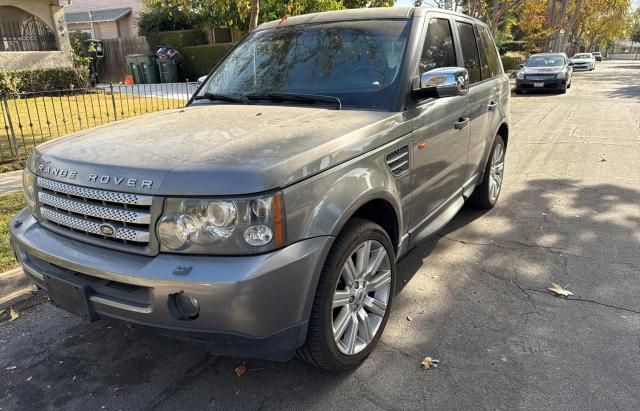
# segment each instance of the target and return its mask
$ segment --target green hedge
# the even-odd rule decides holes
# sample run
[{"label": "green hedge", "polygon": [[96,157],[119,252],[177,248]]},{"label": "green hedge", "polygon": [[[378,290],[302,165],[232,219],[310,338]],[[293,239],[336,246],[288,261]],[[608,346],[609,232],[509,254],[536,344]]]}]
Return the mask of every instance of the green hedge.
[{"label": "green hedge", "polygon": [[192,30],[186,30],[168,31],[149,33],[146,38],[149,45],[152,49],[157,45],[165,45],[180,49],[184,47],[188,47],[202,45],[207,43],[207,38],[205,32],[196,29]]},{"label": "green hedge", "polygon": [[519,64],[521,64],[521,59],[517,59],[512,57],[506,56],[501,56],[501,58],[504,70],[506,71],[519,69]]},{"label": "green hedge", "polygon": [[87,86],[86,82],[81,79],[81,77],[75,69],[70,68],[28,69],[30,70],[15,70],[11,71],[5,70],[0,71],[0,92],[8,93],[23,92],[39,92],[51,90],[64,90],[72,88],[70,87],[81,88]]},{"label": "green hedge", "polygon": [[178,50],[184,55],[184,77],[190,80],[195,80],[201,76],[208,74],[211,70],[218,62],[235,44],[230,43],[226,43],[222,44],[205,45],[190,47],[184,47]]}]

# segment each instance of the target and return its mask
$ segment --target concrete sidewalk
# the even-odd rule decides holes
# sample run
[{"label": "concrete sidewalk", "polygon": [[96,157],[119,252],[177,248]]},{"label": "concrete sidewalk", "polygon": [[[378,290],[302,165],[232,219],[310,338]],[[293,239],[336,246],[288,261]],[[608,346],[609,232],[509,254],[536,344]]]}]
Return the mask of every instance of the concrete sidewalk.
[{"label": "concrete sidewalk", "polygon": [[16,191],[22,190],[22,170],[18,170],[12,172],[4,173],[0,174],[0,195]]}]

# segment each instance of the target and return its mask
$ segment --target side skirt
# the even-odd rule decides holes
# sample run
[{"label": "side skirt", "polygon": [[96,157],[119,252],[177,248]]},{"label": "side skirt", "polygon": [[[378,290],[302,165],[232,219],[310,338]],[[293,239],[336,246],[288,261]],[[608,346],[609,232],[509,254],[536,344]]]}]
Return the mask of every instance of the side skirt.
[{"label": "side skirt", "polygon": [[456,191],[456,193],[447,200],[422,221],[409,231],[407,241],[403,236],[402,243],[409,243],[402,249],[407,251],[417,245],[417,244],[435,233],[445,226],[458,212],[464,205],[465,201],[473,192],[475,188],[481,181],[481,174],[476,174],[465,183],[463,187]]}]

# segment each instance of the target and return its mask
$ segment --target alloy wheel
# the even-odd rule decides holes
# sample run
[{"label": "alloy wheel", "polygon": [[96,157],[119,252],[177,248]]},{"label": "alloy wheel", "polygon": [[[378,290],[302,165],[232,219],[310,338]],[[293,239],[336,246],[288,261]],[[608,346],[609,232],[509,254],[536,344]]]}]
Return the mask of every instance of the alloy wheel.
[{"label": "alloy wheel", "polygon": [[346,355],[354,355],[365,349],[372,341],[378,332],[383,321],[390,298],[392,274],[389,256],[385,248],[380,242],[373,240],[367,240],[357,246],[344,263],[334,292],[332,309],[333,315],[332,319],[333,337],[340,352]]},{"label": "alloy wheel", "polygon": [[489,178],[489,195],[492,202],[496,201],[501,189],[504,174],[504,170],[505,152],[503,144],[495,144],[490,171]]}]

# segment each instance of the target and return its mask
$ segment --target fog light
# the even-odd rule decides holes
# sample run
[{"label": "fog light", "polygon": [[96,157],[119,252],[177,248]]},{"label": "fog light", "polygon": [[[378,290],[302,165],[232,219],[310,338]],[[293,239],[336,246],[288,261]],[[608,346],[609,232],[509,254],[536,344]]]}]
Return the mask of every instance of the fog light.
[{"label": "fog light", "polygon": [[180,320],[195,320],[199,315],[200,308],[197,299],[188,295],[181,291],[181,292],[169,295],[168,305],[171,313],[174,317]]},{"label": "fog light", "polygon": [[251,226],[244,231],[243,237],[247,243],[253,246],[262,246],[268,244],[272,240],[273,236],[273,232],[269,227],[262,225],[257,225],[255,226]]}]

